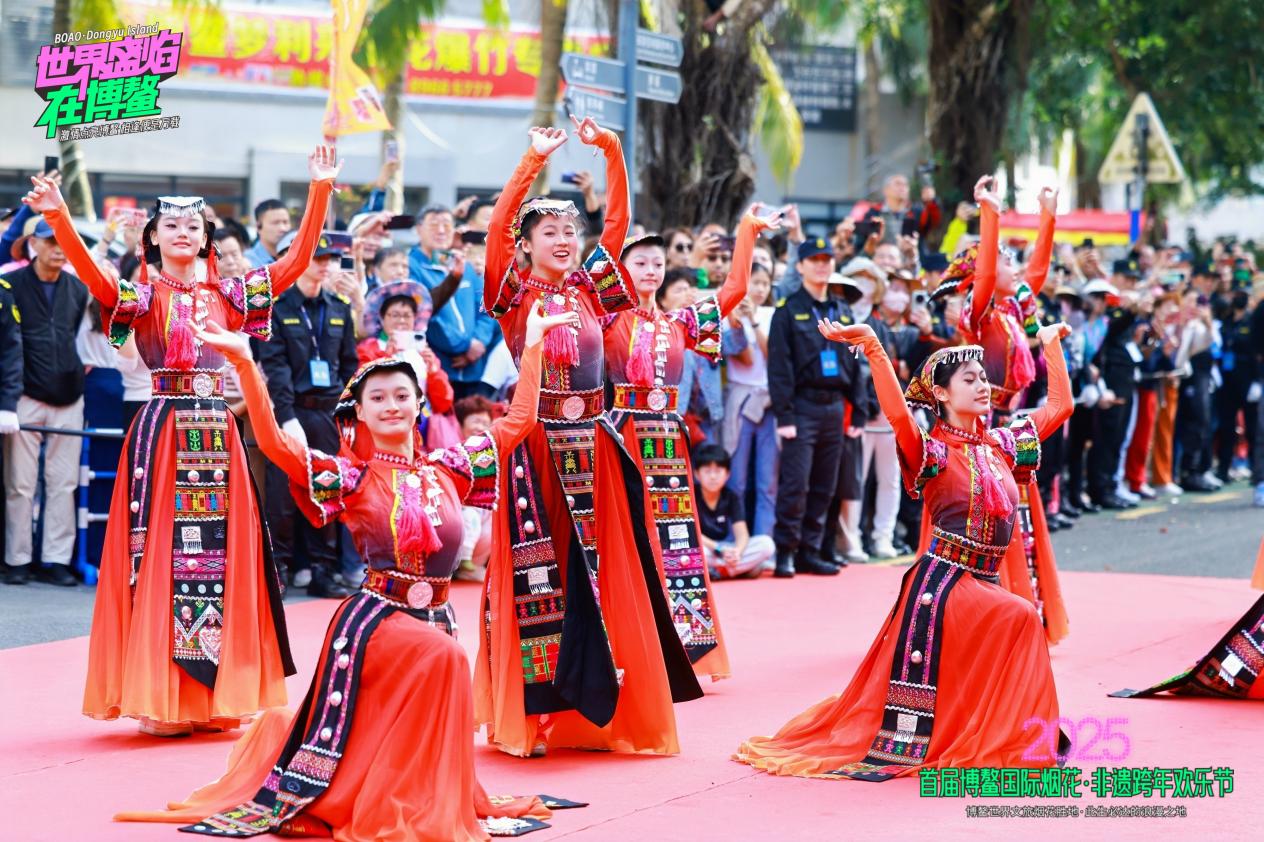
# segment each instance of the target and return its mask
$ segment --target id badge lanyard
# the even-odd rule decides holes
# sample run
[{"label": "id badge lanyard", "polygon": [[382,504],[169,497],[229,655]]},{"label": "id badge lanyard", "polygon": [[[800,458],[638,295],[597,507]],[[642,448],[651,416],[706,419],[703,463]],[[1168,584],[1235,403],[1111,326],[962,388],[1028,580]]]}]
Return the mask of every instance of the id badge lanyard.
[{"label": "id badge lanyard", "polygon": [[[831,378],[839,376],[840,371],[837,351],[829,341],[819,352],[819,358],[822,377]],[[830,301],[826,306],[825,317],[830,323],[836,319],[834,302]],[[820,312],[814,303],[812,310],[818,321],[823,318]]]},{"label": "id badge lanyard", "polygon": [[307,311],[305,302],[299,306],[300,313],[308,330],[308,334],[313,350],[313,356],[309,361],[309,373],[312,386],[319,388],[329,388],[332,383],[331,373],[329,363],[321,358],[320,346],[319,341],[323,334],[326,306],[325,301],[320,298],[318,308],[318,322],[320,326],[319,333],[313,324]]}]

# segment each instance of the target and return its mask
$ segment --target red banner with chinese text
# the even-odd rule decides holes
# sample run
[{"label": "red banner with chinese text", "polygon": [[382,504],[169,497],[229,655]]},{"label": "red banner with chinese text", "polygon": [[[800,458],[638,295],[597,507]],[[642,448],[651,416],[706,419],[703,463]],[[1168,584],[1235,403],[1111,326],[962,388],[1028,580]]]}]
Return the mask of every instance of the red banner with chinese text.
[{"label": "red banner with chinese text", "polygon": [[[312,12],[253,6],[220,5],[221,16],[173,9],[169,4],[122,0],[122,18],[129,24],[155,23],[187,33],[179,80],[260,84],[288,88],[329,88],[329,57],[334,46],[332,11]],[[512,27],[498,33],[470,21],[422,23],[411,49],[405,73],[405,93],[417,95],[489,99],[533,97],[540,66],[540,35],[535,29]],[[609,38],[591,33],[567,37],[564,50],[595,55],[609,54]]]}]

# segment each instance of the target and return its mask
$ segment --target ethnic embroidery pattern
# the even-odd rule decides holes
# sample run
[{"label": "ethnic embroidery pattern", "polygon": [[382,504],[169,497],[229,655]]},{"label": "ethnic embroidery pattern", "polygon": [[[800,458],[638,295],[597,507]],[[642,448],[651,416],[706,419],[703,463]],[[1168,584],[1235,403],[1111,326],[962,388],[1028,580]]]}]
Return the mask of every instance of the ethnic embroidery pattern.
[{"label": "ethnic embroidery pattern", "polygon": [[692,664],[717,647],[717,640],[707,573],[696,522],[684,433],[679,422],[666,416],[654,419],[634,417],[632,427],[646,483],[650,506],[661,546],[664,576],[674,626]]},{"label": "ethnic embroidery pattern", "polygon": [[217,672],[224,621],[224,587],[229,499],[228,492],[229,453],[228,448],[228,413],[220,400],[218,408],[174,408],[176,447],[175,496],[172,556],[174,636],[173,641],[173,660],[198,681],[213,689]]},{"label": "ethnic embroidery pattern", "polygon": [[262,787],[251,801],[180,829],[186,832],[232,838],[250,837],[273,831],[301,812],[328,789],[345,750],[361,681],[365,649],[373,632],[395,609],[365,592],[346,601],[327,635],[323,665],[295,719],[290,736]]},{"label": "ethnic embroidery pattern", "polygon": [[1254,683],[1264,671],[1264,596],[1261,596],[1209,653],[1190,669],[1166,681],[1140,691],[1125,689],[1108,695],[1115,697],[1147,697],[1166,691],[1179,695],[1208,696],[1235,699],[1246,699]]},{"label": "ethnic embroidery pattern", "polygon": [[550,684],[556,675],[557,661],[560,651],[566,600],[551,538],[541,529],[547,517],[538,485],[524,460],[525,452],[520,449],[511,460],[513,475],[510,486],[515,503],[509,524],[512,540],[514,607],[518,630],[528,711],[534,707],[530,685]]}]

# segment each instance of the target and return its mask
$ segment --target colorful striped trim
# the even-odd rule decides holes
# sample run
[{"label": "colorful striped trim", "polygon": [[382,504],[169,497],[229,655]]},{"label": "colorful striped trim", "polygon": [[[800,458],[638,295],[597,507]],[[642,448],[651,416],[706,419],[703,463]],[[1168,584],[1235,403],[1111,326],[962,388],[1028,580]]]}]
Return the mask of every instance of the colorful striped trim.
[{"label": "colorful striped trim", "polygon": [[612,257],[602,244],[598,244],[584,263],[584,273],[597,298],[601,313],[610,314],[634,307],[637,301],[634,291],[625,271],[618,261]]},{"label": "colorful striped trim", "polygon": [[115,305],[110,311],[107,330],[108,341],[116,349],[120,349],[126,342],[134,329],[136,320],[149,311],[153,290],[149,284],[138,285],[121,278],[118,283],[118,299]]}]

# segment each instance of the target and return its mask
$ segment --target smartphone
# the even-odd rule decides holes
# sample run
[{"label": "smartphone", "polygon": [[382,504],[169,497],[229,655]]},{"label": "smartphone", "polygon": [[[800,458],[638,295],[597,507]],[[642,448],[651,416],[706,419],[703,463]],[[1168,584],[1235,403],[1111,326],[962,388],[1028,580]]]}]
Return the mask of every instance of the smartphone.
[{"label": "smartphone", "polygon": [[391,217],[386,223],[384,227],[387,230],[405,230],[413,228],[416,223],[415,216],[406,214],[399,214]]},{"label": "smartphone", "polygon": [[331,248],[341,251],[351,251],[353,244],[353,239],[351,234],[343,231],[326,231],[324,234],[328,241]]},{"label": "smartphone", "polygon": [[425,332],[413,332],[412,337],[415,349],[419,351],[425,349],[427,344]]},{"label": "smartphone", "polygon": [[387,140],[384,145],[384,156],[386,161],[391,162],[395,162],[399,160],[399,151],[398,142],[394,140]]},{"label": "smartphone", "polygon": [[567,184],[577,184],[577,173],[573,172],[564,172],[561,176],[561,182]]},{"label": "smartphone", "polygon": [[719,250],[731,252],[734,250],[736,242],[736,237],[732,235],[722,235],[717,238]]},{"label": "smartphone", "polygon": [[923,290],[915,290],[912,294],[911,298],[913,307],[925,308],[928,304],[930,299],[928,292]]},{"label": "smartphone", "polygon": [[879,223],[874,220],[861,220],[855,224],[855,236],[858,241],[863,242],[867,241],[870,237],[878,232],[879,228]]},{"label": "smartphone", "polygon": [[43,174],[47,174],[59,169],[59,156],[46,156],[44,158]]},{"label": "smartphone", "polygon": [[912,237],[918,233],[917,226],[917,221],[916,217],[906,214],[902,222],[901,229],[901,236]]},{"label": "smartphone", "polygon": [[343,271],[354,271],[355,265],[355,258],[351,255],[343,254],[340,259],[340,269]]}]

